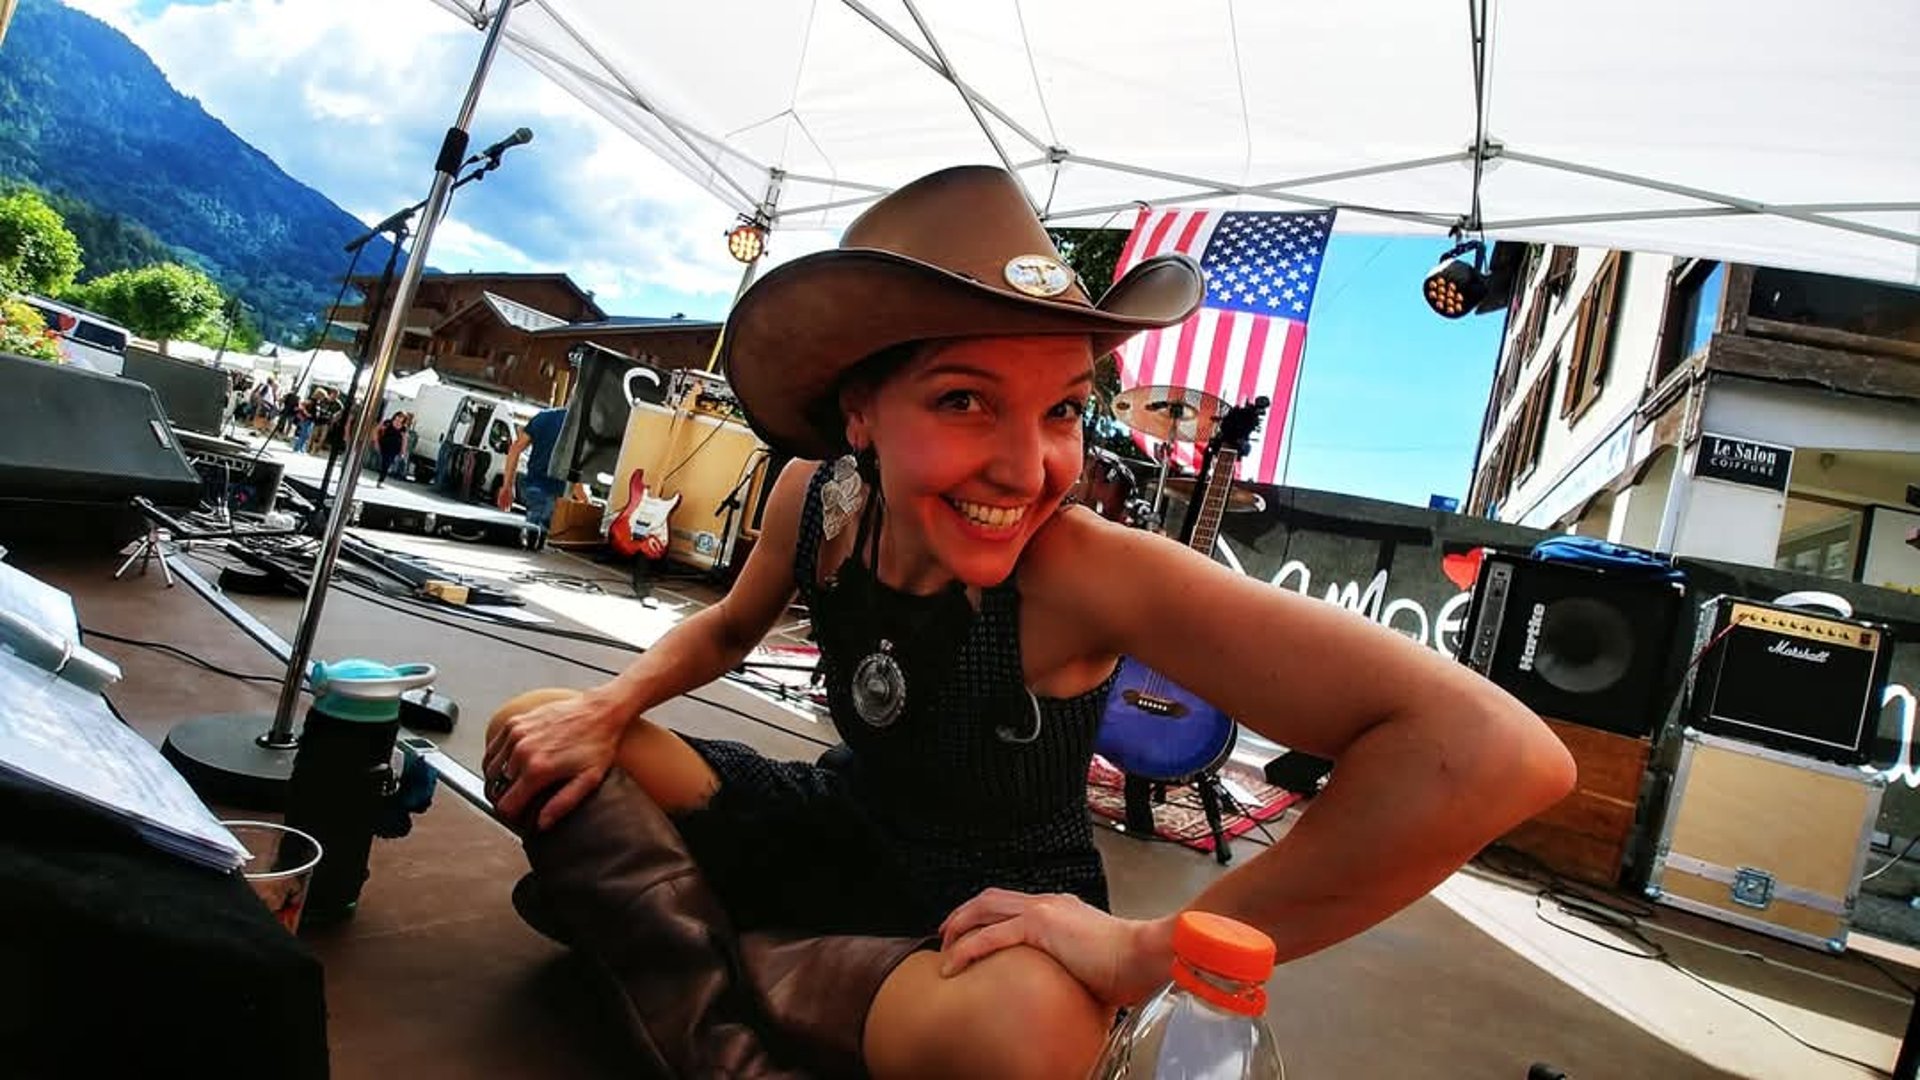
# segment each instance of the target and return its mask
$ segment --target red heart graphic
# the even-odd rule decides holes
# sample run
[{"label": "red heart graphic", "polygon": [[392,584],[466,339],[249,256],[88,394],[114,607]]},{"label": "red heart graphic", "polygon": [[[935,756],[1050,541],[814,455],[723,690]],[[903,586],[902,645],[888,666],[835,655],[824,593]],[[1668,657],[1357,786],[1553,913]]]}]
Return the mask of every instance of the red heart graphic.
[{"label": "red heart graphic", "polygon": [[1465,552],[1444,555],[1442,561],[1443,574],[1461,590],[1468,590],[1472,588],[1477,578],[1486,550],[1485,548],[1475,548]]}]

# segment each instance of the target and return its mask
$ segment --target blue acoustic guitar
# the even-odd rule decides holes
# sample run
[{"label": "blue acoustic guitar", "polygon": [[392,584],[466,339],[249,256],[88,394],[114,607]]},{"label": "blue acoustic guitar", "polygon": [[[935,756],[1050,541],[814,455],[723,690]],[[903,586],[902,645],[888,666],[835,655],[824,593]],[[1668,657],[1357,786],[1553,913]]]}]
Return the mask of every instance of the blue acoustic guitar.
[{"label": "blue acoustic guitar", "polygon": [[[1221,863],[1227,862],[1225,839],[1220,836],[1218,795],[1213,775],[1233,750],[1239,729],[1234,718],[1132,657],[1124,657],[1096,736],[1095,751],[1127,774],[1128,831],[1152,832],[1150,797],[1152,787],[1199,781],[1201,797],[1216,836],[1215,852]],[[1202,462],[1202,478],[1183,525],[1184,543],[1195,550],[1211,557],[1239,461],[1269,404],[1265,397],[1226,412]]]}]

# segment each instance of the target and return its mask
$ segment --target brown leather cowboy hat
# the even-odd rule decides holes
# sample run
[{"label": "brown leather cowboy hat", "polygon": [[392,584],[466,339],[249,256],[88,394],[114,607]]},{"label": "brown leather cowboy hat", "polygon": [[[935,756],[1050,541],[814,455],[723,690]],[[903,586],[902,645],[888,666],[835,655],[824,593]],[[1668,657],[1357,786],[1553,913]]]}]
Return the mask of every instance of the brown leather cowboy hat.
[{"label": "brown leather cowboy hat", "polygon": [[1205,291],[1200,267],[1188,256],[1171,254],[1141,261],[1094,304],[1063,262],[1013,176],[996,167],[968,166],[936,171],[885,196],[849,225],[838,248],[796,259],[769,272],[735,303],[721,342],[723,368],[753,428],[771,447],[803,458],[826,459],[847,451],[836,397],[848,372],[874,353],[912,340],[1050,334],[1088,334],[1096,357],[1110,351],[1137,332],[1180,323],[1199,306]]}]

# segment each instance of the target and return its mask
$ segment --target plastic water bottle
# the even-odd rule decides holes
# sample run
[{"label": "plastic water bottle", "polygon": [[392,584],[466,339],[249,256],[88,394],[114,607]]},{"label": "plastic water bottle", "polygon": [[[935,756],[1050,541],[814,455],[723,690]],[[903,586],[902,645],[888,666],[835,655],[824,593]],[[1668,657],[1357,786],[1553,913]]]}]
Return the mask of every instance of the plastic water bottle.
[{"label": "plastic water bottle", "polygon": [[1275,945],[1264,933],[1228,917],[1202,912],[1185,912],[1176,918],[1172,981],[1132,1012],[1113,1030],[1090,1077],[1098,1080],[1283,1080],[1284,1069],[1274,1036],[1262,1018],[1267,1004],[1264,984],[1274,969]]}]

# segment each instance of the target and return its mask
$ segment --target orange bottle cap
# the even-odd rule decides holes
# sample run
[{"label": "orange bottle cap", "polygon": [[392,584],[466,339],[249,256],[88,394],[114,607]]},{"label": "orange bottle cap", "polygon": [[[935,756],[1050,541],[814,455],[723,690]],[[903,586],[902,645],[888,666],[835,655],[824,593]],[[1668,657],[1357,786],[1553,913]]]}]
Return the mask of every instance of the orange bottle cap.
[{"label": "orange bottle cap", "polygon": [[1198,911],[1185,911],[1177,916],[1173,937],[1173,948],[1176,956],[1195,968],[1237,981],[1264,984],[1275,967],[1276,946],[1268,935],[1244,923],[1222,915]]}]

